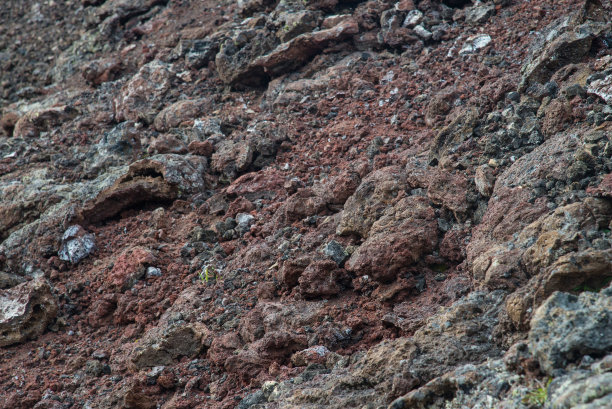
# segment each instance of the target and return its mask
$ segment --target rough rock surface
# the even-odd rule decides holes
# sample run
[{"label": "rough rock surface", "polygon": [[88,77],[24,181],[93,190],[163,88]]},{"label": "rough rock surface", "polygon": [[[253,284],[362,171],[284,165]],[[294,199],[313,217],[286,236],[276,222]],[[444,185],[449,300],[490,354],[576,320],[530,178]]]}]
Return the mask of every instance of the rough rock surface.
[{"label": "rough rock surface", "polygon": [[3,290],[0,294],[0,346],[5,346],[23,342],[40,335],[55,318],[57,313],[57,306],[49,285],[44,279],[37,279],[30,282],[24,283],[7,290]]},{"label": "rough rock surface", "polygon": [[4,1],[0,10],[0,408],[350,408],[606,408],[610,406],[610,283],[612,276],[612,118],[610,80],[612,73],[612,5],[603,0],[279,0],[45,0]]}]

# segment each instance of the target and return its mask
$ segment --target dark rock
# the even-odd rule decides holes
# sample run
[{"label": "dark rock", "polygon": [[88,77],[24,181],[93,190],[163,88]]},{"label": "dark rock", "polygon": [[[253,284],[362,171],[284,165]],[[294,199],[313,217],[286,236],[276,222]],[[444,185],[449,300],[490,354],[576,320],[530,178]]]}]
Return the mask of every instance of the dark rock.
[{"label": "dark rock", "polygon": [[323,250],[323,253],[334,261],[341,267],[347,259],[348,259],[349,255],[342,246],[341,244],[334,240],[332,240],[326,244]]}]

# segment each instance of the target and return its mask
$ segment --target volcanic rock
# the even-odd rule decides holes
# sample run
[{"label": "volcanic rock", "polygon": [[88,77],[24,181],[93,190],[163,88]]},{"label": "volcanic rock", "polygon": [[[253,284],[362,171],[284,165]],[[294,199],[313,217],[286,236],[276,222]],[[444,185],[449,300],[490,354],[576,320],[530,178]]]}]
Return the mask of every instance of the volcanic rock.
[{"label": "volcanic rock", "polygon": [[45,331],[47,327],[56,317],[58,310],[56,299],[52,294],[50,285],[43,279],[35,279],[35,280],[21,284],[7,290],[0,290],[0,347],[21,343],[39,336]]}]

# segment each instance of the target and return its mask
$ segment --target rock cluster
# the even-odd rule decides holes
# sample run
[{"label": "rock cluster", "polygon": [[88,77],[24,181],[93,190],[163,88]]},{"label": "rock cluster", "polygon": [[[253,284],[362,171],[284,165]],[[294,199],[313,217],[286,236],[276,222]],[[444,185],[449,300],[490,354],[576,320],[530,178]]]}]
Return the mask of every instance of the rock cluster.
[{"label": "rock cluster", "polygon": [[366,408],[608,408],[612,401],[612,9],[609,1],[593,0],[306,0],[92,0],[43,2],[28,0],[3,4],[0,19],[0,408]]}]

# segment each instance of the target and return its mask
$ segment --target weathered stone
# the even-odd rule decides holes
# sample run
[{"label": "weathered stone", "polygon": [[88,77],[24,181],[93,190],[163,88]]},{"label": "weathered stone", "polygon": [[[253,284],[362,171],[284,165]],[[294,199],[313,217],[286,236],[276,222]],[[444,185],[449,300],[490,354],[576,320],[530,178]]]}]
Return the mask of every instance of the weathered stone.
[{"label": "weathered stone", "polygon": [[76,264],[93,252],[96,248],[94,235],[85,231],[80,225],[72,225],[63,233],[61,247],[58,253],[60,259],[71,263]]},{"label": "weathered stone", "polygon": [[42,334],[50,323],[55,319],[57,312],[57,305],[48,283],[43,279],[37,279],[16,286],[8,290],[0,290],[0,347],[16,344],[35,338]]},{"label": "weathered stone", "polygon": [[560,21],[552,24],[542,34],[540,40],[535,42],[532,48],[532,54],[521,69],[522,78],[518,89],[524,90],[533,83],[546,83],[556,71],[568,64],[580,62],[589,50],[594,39],[609,26],[609,21],[606,25],[605,12],[598,0],[587,0],[582,5],[581,9]]},{"label": "weathered stone", "polygon": [[146,333],[139,343],[135,346],[130,355],[130,360],[135,369],[139,370],[143,368],[150,368],[162,365],[169,365],[181,357],[192,357],[198,354],[204,347],[203,342],[203,338],[207,331],[203,326],[194,324],[182,324],[178,323],[163,327],[156,327]]},{"label": "weathered stone", "polygon": [[393,205],[400,198],[400,194],[406,189],[405,175],[402,169],[398,167],[388,167],[373,172],[363,179],[361,183],[353,195],[349,197],[345,204],[340,223],[337,229],[337,234],[342,235],[357,234],[362,237],[367,237],[371,228],[374,223],[382,214],[386,208]]},{"label": "weathered stone", "polygon": [[16,137],[26,137],[31,138],[39,136],[41,132],[49,131],[51,129],[59,126],[63,123],[68,121],[74,118],[78,115],[78,111],[73,106],[63,106],[61,107],[55,107],[39,110],[29,111],[18,120],[14,126],[13,135]]},{"label": "weathered stone", "polygon": [[154,124],[155,127],[158,131],[163,132],[177,127],[182,123],[193,120],[203,112],[206,102],[205,100],[184,100],[175,103],[165,108],[155,117]]},{"label": "weathered stone", "polygon": [[561,368],[572,362],[578,361],[584,355],[599,355],[612,351],[612,286],[599,293],[584,292],[577,296],[566,293],[556,292],[550,297],[536,311],[531,321],[531,329],[529,333],[529,347],[534,356],[538,359],[541,368],[547,373],[552,375],[557,368]]},{"label": "weathered stone", "polygon": [[207,165],[206,158],[200,156],[165,154],[160,154],[147,159],[140,160],[132,164],[124,175],[119,178],[112,186],[99,193],[96,198],[86,203],[81,211],[79,218],[90,223],[98,223],[114,216],[125,210],[146,202],[169,203],[180,197],[203,189],[205,185],[203,178]]},{"label": "weathered stone", "polygon": [[320,260],[309,264],[304,270],[298,279],[300,291],[305,297],[310,298],[330,297],[338,294],[340,290],[339,281],[340,275],[338,271],[336,263],[330,260]]},{"label": "weathered stone", "polygon": [[438,239],[438,229],[434,211],[425,197],[409,197],[402,199],[393,206],[385,210],[383,214],[372,226],[367,239],[353,254],[347,263],[347,269],[361,275],[371,275],[374,279],[385,282],[393,281],[402,270],[417,262],[436,247]]},{"label": "weathered stone", "polygon": [[158,60],[155,60],[142,66],[136,75],[131,78],[122,88],[120,92],[113,101],[116,120],[120,122],[126,120],[141,121],[147,124],[151,124],[162,107],[162,99],[170,88],[173,75],[170,66]]}]

